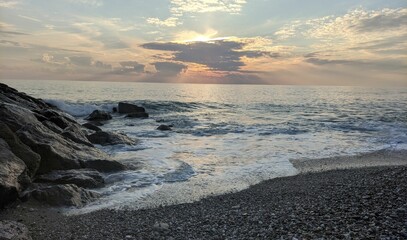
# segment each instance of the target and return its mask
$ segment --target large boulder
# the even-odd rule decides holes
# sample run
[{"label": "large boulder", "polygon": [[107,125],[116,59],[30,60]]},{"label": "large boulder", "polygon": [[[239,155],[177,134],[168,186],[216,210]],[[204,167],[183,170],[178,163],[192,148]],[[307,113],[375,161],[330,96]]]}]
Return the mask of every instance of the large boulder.
[{"label": "large boulder", "polygon": [[86,120],[93,121],[103,121],[112,119],[112,116],[107,112],[99,110],[94,110],[89,116],[85,118]]},{"label": "large boulder", "polygon": [[28,228],[23,224],[15,221],[7,220],[0,220],[0,240],[32,240]]},{"label": "large boulder", "polygon": [[52,206],[70,206],[81,207],[90,202],[100,197],[99,193],[92,191],[83,189],[73,184],[60,184],[62,185],[40,186],[28,194],[38,201],[46,203]]},{"label": "large boulder", "polygon": [[89,160],[85,162],[83,162],[83,166],[87,168],[95,169],[101,172],[114,172],[123,171],[128,169],[127,166],[126,166],[122,164],[117,161],[111,160]]},{"label": "large boulder", "polygon": [[133,145],[137,143],[137,141],[130,138],[124,134],[111,132],[110,132],[99,131],[94,133],[87,136],[87,137],[91,143],[95,144],[106,145],[113,145],[120,144]]},{"label": "large boulder", "polygon": [[164,124],[160,125],[158,128],[157,126],[157,130],[164,131],[168,131],[172,130],[171,125],[165,125]]},{"label": "large boulder", "polygon": [[123,114],[130,113],[146,112],[145,109],[145,108],[137,106],[137,105],[132,104],[124,102],[119,102],[118,107],[118,112]]},{"label": "large boulder", "polygon": [[32,110],[40,110],[44,108],[50,108],[50,106],[43,101],[39,99],[34,98],[24,93],[19,92],[15,89],[8,86],[4,84],[0,83],[0,102],[19,105],[19,106]]},{"label": "large boulder", "polygon": [[82,126],[88,129],[95,131],[101,131],[103,130],[94,124],[89,122],[82,124]]},{"label": "large boulder", "polygon": [[84,132],[80,126],[81,125],[72,125],[68,127],[60,134],[67,138],[77,143],[83,144],[88,146],[93,147],[92,143],[90,143],[86,136],[85,132]]},{"label": "large boulder", "polygon": [[27,175],[26,166],[23,161],[16,156],[11,150],[8,145],[4,140],[0,138],[0,208],[13,201],[18,197],[18,193],[28,184],[30,180]]},{"label": "large boulder", "polygon": [[125,116],[128,118],[148,118],[149,116],[149,114],[145,112],[133,112],[135,113],[130,113]]},{"label": "large boulder", "polygon": [[39,167],[41,158],[38,154],[33,151],[26,145],[20,141],[20,140],[11,130],[6,124],[0,121],[0,138],[1,138],[6,141],[12,152],[25,163],[26,167],[27,165],[28,174],[31,178],[35,175]]},{"label": "large boulder", "polygon": [[56,170],[49,173],[37,177],[35,181],[38,182],[42,182],[60,184],[74,184],[79,187],[88,188],[96,188],[104,186],[104,180],[101,174],[97,171],[93,169],[76,169],[74,170]]}]

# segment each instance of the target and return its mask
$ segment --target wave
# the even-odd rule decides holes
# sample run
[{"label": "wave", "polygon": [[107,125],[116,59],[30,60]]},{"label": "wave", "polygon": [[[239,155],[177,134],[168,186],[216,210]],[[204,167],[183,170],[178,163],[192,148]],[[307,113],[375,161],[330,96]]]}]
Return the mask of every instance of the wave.
[{"label": "wave", "polygon": [[75,117],[81,117],[89,115],[91,113],[95,110],[103,110],[108,112],[112,112],[113,107],[117,107],[117,103],[74,103],[61,100],[47,99],[44,101],[46,102]]}]

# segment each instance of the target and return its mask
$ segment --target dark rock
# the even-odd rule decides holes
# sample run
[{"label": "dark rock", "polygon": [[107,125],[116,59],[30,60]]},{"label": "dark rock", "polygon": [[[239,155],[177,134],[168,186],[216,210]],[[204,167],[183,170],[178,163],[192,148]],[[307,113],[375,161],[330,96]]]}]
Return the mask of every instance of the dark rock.
[{"label": "dark rock", "polygon": [[11,150],[6,141],[0,138],[0,208],[13,201],[18,198],[18,193],[22,190],[23,186],[28,184],[29,180],[30,180],[27,175],[26,166],[23,161],[16,156]]},{"label": "dark rock", "polygon": [[101,172],[115,172],[127,170],[127,167],[124,165],[116,161],[112,160],[89,160],[85,162],[83,162],[83,166],[86,168],[96,169],[97,170]]},{"label": "dark rock", "polygon": [[116,113],[118,111],[117,107],[113,107],[112,110],[113,113]]},{"label": "dark rock", "polygon": [[88,188],[96,188],[104,186],[104,180],[101,174],[97,171],[93,169],[77,169],[73,170],[57,170],[37,177],[35,181],[38,182],[46,182],[60,184],[74,184],[79,187]]},{"label": "dark rock", "polygon": [[168,125],[159,125],[161,126],[157,127],[157,130],[165,131],[169,131],[172,130],[170,126]]},{"label": "dark rock", "polygon": [[44,202],[52,206],[71,206],[82,207],[83,205],[92,201],[101,196],[99,194],[92,191],[81,188],[73,184],[62,184],[60,185],[44,186],[40,186],[36,189],[31,191],[29,194],[31,196],[35,199],[41,202]]},{"label": "dark rock", "polygon": [[133,145],[137,143],[138,142],[130,138],[123,134],[119,133],[109,132],[99,131],[94,133],[87,136],[88,140],[92,143],[94,144],[107,145],[111,145],[122,144]]},{"label": "dark rock", "polygon": [[28,146],[21,142],[19,138],[15,135],[7,125],[2,122],[0,122],[0,138],[4,139],[10,148],[14,155],[15,155],[23,161],[27,167],[28,173],[28,175],[32,178],[36,173],[39,167],[40,163],[40,159],[41,159],[39,155],[31,150]]},{"label": "dark rock", "polygon": [[50,121],[46,120],[47,121],[43,121],[42,124],[55,133],[60,134],[64,131],[59,127],[59,126],[54,123]]},{"label": "dark rock", "polygon": [[7,86],[8,85],[2,84],[0,82],[0,102],[11,104],[15,104],[28,109],[31,110],[40,110],[44,108],[49,108],[49,106],[43,101],[42,100],[31,97],[23,93],[19,92],[15,89]]},{"label": "dark rock", "polygon": [[91,121],[101,121],[108,120],[112,119],[112,116],[107,112],[99,110],[95,110],[86,118],[84,119]]},{"label": "dark rock", "polygon": [[90,123],[96,126],[100,126],[99,127],[104,125],[105,124],[99,121],[90,121],[87,123]]},{"label": "dark rock", "polygon": [[126,113],[146,113],[145,108],[137,106],[137,105],[132,104],[123,102],[119,102],[118,107],[118,112],[123,114]]},{"label": "dark rock", "polygon": [[89,123],[86,123],[82,124],[82,126],[88,129],[95,131],[102,131],[102,129],[97,126],[93,124],[88,122]]},{"label": "dark rock", "polygon": [[56,116],[58,117],[53,117],[49,118],[49,121],[53,122],[55,124],[62,129],[63,129],[67,128],[70,124],[65,118],[61,116]]},{"label": "dark rock", "polygon": [[23,224],[15,221],[7,220],[0,220],[0,239],[3,240],[32,240],[28,228]]},{"label": "dark rock", "polygon": [[145,112],[133,112],[135,113],[130,113],[125,116],[128,118],[148,118],[149,116],[149,114]]},{"label": "dark rock", "polygon": [[89,141],[86,136],[86,135],[79,126],[81,125],[72,125],[64,130],[64,131],[61,135],[77,143],[83,144],[88,146],[93,147],[93,146]]}]

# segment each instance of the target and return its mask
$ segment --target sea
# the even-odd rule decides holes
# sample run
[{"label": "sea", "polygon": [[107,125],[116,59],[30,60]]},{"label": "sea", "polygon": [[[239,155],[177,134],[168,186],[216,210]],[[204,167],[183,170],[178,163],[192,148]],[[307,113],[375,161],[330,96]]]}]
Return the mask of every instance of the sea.
[{"label": "sea", "polygon": [[[121,132],[141,142],[136,145],[95,146],[107,152],[115,159],[126,164],[139,166],[139,170],[127,171],[105,175],[106,187],[95,190],[104,197],[80,209],[70,209],[70,213],[82,213],[105,208],[118,209],[136,209],[196,201],[204,197],[242,190],[263,180],[298,174],[289,159],[305,159],[309,160],[328,157],[354,155],[385,149],[392,150],[407,149],[407,88],[316,86],[234,85],[206,84],[183,84],[120,82],[25,80],[0,80],[10,86],[54,105],[84,123],[84,118],[97,109],[111,112],[118,102],[123,101],[143,106],[150,115],[148,119],[130,119],[112,112],[113,118],[103,126],[103,130]],[[173,125],[172,131],[160,131],[155,128],[162,124]]]}]

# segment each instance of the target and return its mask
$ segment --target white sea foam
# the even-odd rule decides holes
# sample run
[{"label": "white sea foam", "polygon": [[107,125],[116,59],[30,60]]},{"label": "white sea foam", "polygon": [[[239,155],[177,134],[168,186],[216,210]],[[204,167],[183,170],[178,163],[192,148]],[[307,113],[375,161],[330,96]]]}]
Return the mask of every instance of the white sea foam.
[{"label": "white sea foam", "polygon": [[93,112],[95,110],[103,110],[108,112],[112,112],[113,107],[117,107],[117,103],[98,104],[94,103],[72,103],[60,100],[48,99],[44,100],[44,101],[50,104],[55,106],[61,110],[75,117],[81,117],[86,116]]}]

